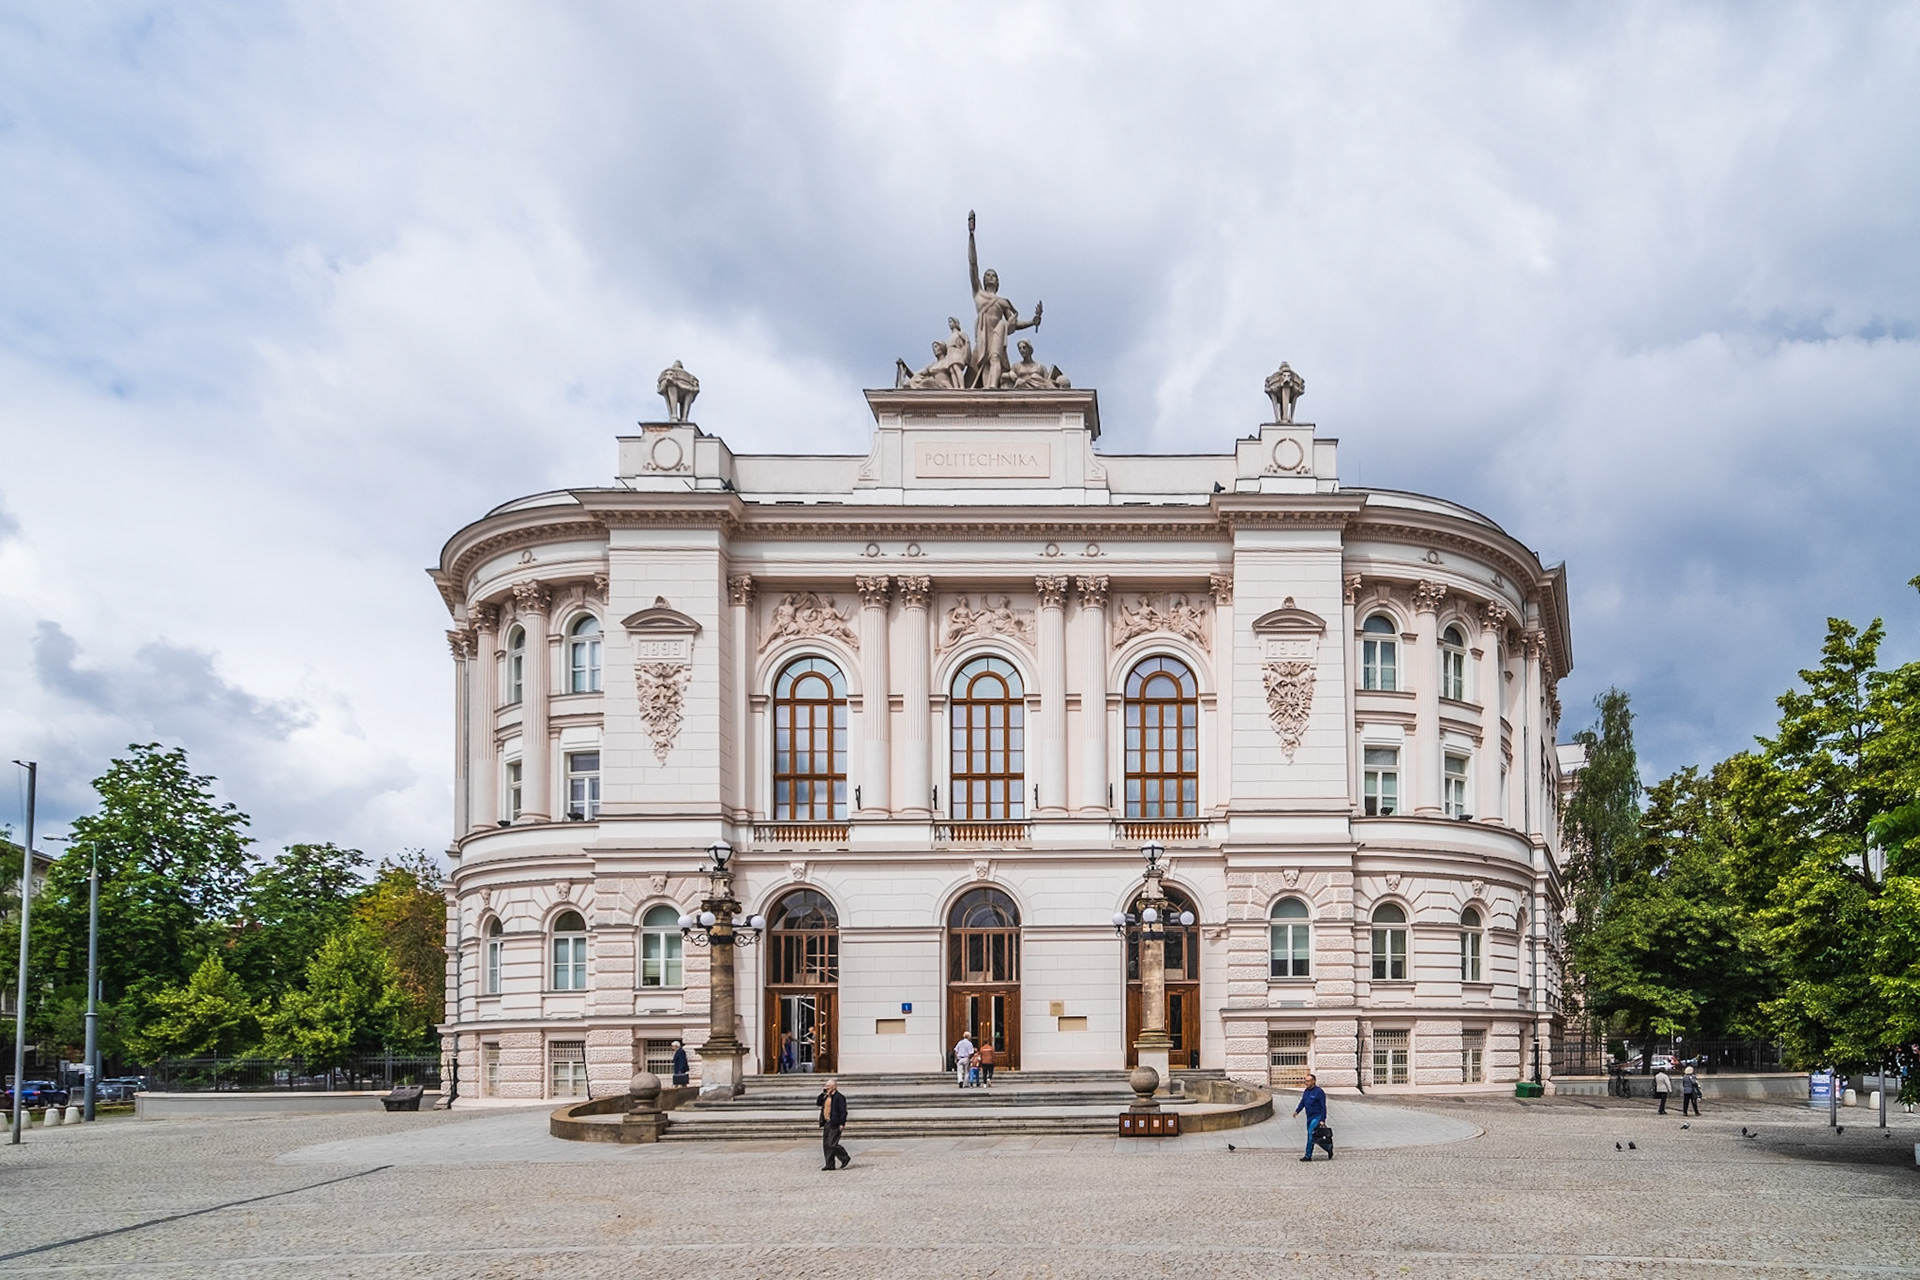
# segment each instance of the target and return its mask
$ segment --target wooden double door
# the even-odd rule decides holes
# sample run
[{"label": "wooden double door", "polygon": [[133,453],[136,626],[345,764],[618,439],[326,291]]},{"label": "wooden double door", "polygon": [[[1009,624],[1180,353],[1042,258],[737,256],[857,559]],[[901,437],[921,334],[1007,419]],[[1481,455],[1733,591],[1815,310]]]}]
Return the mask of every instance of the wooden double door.
[{"label": "wooden double door", "polygon": [[828,986],[802,988],[773,988],[768,991],[768,1026],[770,1037],[766,1071],[787,1071],[829,1072],[837,1070],[837,992]]},{"label": "wooden double door", "polygon": [[977,1046],[991,1044],[995,1050],[996,1070],[1017,1070],[1019,1066],[1020,991],[1018,985],[949,985],[945,1051],[950,1052],[963,1033]]},{"label": "wooden double door", "polygon": [[[1200,1006],[1198,982],[1167,982],[1166,987],[1167,1013],[1167,1031],[1170,1039],[1169,1066],[1175,1069],[1197,1068],[1200,1064]],[[1137,1065],[1136,1042],[1140,1034],[1142,1022],[1142,988],[1139,982],[1129,982],[1127,990],[1126,1064],[1130,1068]]]}]

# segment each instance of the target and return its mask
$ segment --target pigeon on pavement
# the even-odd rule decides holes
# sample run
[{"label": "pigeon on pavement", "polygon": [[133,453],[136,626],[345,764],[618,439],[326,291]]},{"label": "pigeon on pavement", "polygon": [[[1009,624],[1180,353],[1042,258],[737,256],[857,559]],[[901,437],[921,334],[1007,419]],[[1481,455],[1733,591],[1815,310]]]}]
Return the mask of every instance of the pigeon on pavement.
[{"label": "pigeon on pavement", "polygon": [[1629,1150],[1637,1150],[1635,1143],[1630,1140],[1627,1145]]}]

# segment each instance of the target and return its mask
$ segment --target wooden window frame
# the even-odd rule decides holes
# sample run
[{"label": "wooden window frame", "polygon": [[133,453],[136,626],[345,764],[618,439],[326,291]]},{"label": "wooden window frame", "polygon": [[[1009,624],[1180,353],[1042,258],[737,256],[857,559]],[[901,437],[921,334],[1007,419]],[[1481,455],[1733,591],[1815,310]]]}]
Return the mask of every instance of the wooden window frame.
[{"label": "wooden window frame", "polygon": [[[1127,819],[1190,819],[1199,817],[1198,788],[1198,695],[1195,674],[1182,660],[1158,654],[1138,662],[1127,675],[1123,700],[1124,766],[1124,809]],[[1174,691],[1171,697],[1154,695],[1154,685],[1171,680]],[[1174,769],[1165,768],[1168,757],[1173,757]],[[1170,805],[1166,799],[1169,787],[1174,795]],[[1170,752],[1166,741],[1170,735],[1174,741]],[[1166,722],[1171,710],[1173,723]]]},{"label": "wooden window frame", "polygon": [[[1016,822],[1025,821],[1024,725],[1025,687],[1017,669],[1005,659],[991,654],[970,659],[954,677],[948,706],[949,718],[950,767],[948,807],[953,822]],[[992,693],[990,682],[997,682],[1000,692]]]},{"label": "wooden window frame", "polygon": [[[839,666],[827,658],[811,655],[788,661],[776,677],[772,705],[773,745],[773,819],[777,822],[835,822],[848,820],[849,707],[846,678]],[[812,686],[825,685],[825,697],[810,693]]]}]

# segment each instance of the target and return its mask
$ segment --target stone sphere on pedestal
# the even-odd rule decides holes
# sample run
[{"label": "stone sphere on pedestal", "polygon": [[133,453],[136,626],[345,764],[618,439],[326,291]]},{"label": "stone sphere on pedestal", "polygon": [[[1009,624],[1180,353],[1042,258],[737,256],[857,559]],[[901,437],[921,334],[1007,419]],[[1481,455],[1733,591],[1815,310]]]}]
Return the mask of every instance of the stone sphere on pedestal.
[{"label": "stone sphere on pedestal", "polygon": [[1144,1101],[1151,1099],[1160,1082],[1159,1073],[1152,1066],[1140,1065],[1133,1069],[1129,1076],[1129,1083],[1139,1100]]},{"label": "stone sphere on pedestal", "polygon": [[629,1094],[636,1105],[650,1106],[656,1104],[662,1091],[662,1083],[658,1075],[650,1071],[643,1070],[633,1076],[629,1088]]}]

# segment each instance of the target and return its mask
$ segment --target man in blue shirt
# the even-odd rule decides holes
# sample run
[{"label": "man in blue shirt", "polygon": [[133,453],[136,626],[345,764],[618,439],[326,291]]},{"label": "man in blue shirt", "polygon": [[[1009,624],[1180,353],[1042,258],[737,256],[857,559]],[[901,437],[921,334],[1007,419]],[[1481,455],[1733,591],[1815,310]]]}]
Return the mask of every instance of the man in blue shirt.
[{"label": "man in blue shirt", "polygon": [[[1311,1162],[1316,1131],[1326,1121],[1327,1109],[1326,1093],[1318,1086],[1316,1076],[1309,1074],[1299,1103],[1293,1114],[1298,1115],[1304,1110],[1306,1114],[1306,1153],[1302,1158],[1302,1162]],[[1333,1158],[1330,1149],[1328,1157]]]}]

